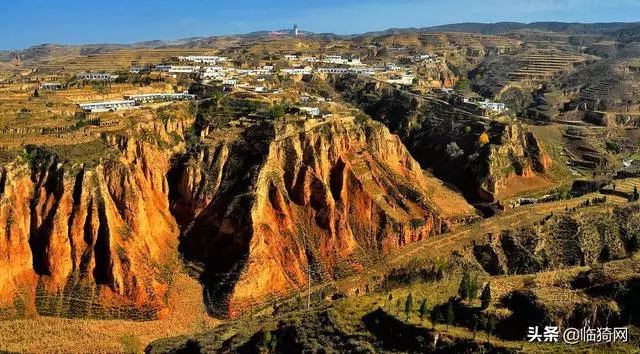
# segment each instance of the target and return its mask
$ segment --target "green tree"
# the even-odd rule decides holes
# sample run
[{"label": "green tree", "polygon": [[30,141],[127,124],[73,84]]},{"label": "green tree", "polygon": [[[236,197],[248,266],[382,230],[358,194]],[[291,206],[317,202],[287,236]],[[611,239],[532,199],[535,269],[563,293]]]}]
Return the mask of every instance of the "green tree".
[{"label": "green tree", "polygon": [[480,295],[481,307],[482,309],[486,309],[488,308],[490,304],[492,299],[490,283],[487,283],[482,292],[481,297]]},{"label": "green tree", "polygon": [[389,293],[388,297],[387,298],[387,302],[389,310],[391,309],[392,301],[393,301],[393,297],[392,293]]},{"label": "green tree", "polygon": [[463,272],[462,278],[459,286],[458,293],[461,299],[465,300],[469,297],[471,285],[471,280],[469,272],[465,269]]},{"label": "green tree", "polygon": [[441,314],[437,307],[434,306],[431,311],[430,316],[432,324],[432,329],[435,329],[436,324],[441,321]]},{"label": "green tree", "polygon": [[405,304],[405,308],[404,310],[407,321],[409,321],[410,315],[413,311],[413,298],[412,293],[409,293],[406,299]]},{"label": "green tree", "polygon": [[478,278],[478,277],[477,273],[471,281],[470,280],[468,297],[469,301],[473,301],[474,300],[478,297],[478,293],[480,286]]},{"label": "green tree", "polygon": [[424,319],[427,315],[428,310],[427,307],[427,300],[425,297],[421,303],[419,310],[419,316],[421,323],[424,322]]},{"label": "green tree", "polygon": [[452,325],[455,317],[452,303],[450,300],[447,307],[446,317],[447,331],[448,331],[450,325]]},{"label": "green tree", "polygon": [[270,114],[271,114],[273,118],[280,118],[284,116],[285,114],[285,108],[284,106],[280,104],[277,104],[270,108]]}]

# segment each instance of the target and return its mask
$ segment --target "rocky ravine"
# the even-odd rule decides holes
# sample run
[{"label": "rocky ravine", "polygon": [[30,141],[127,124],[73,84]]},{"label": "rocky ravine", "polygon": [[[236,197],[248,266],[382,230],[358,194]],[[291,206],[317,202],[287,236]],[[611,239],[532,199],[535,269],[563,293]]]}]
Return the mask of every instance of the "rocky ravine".
[{"label": "rocky ravine", "polygon": [[[347,100],[357,105],[374,119],[383,122],[392,132],[400,137],[411,153],[424,168],[431,168],[436,176],[458,186],[469,200],[476,202],[494,202],[499,194],[504,191],[509,179],[513,178],[543,175],[548,172],[553,162],[533,134],[517,122],[512,122],[484,119],[467,114],[440,100],[426,99],[403,92],[383,83],[366,81],[353,76],[343,76],[331,82],[337,91]],[[489,143],[480,143],[480,137],[485,133]]]},{"label": "rocky ravine", "polygon": [[372,121],[356,123],[350,117],[318,124],[301,122],[299,127],[265,124],[222,134],[215,132],[201,151],[186,156],[170,176],[178,188],[173,196],[173,209],[183,227],[180,246],[187,258],[201,264],[206,296],[212,311],[223,309],[233,314],[249,310],[249,306],[264,299],[307,285],[309,268],[314,282],[324,281],[358,271],[389,251],[405,244],[447,231],[456,221],[474,215],[474,210],[459,196],[460,214],[447,216],[431,200],[430,195],[439,191],[426,181],[419,166],[396,136],[391,135],[385,127]]},{"label": "rocky ravine", "polygon": [[441,186],[431,186],[398,138],[375,122],[354,123],[352,119],[338,119],[319,124],[265,123],[243,128],[226,128],[205,134],[199,147],[184,154],[184,143],[169,145],[160,142],[176,141],[193,121],[153,123],[138,127],[137,133],[102,136],[115,154],[95,166],[71,165],[65,158],[43,148],[30,148],[25,156],[1,167],[0,214],[0,314],[3,318],[39,314],[79,317],[149,319],[162,317],[169,311],[166,297],[180,252],[189,263],[198,265],[207,304],[212,312],[233,315],[278,294],[284,294],[306,285],[309,268],[315,282],[358,271],[393,248],[448,230],[456,221],[475,216],[473,209],[459,197],[460,213],[443,212],[429,198]]}]

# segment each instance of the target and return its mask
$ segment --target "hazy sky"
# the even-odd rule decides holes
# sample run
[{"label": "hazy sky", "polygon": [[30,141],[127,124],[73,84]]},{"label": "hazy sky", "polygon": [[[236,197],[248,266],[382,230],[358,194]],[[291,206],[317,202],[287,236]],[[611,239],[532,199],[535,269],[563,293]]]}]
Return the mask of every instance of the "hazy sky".
[{"label": "hazy sky", "polygon": [[61,0],[0,0],[0,49],[16,49],[44,43],[78,44],[83,43],[126,43],[156,39],[171,39],[222,34],[244,33],[257,30],[289,28],[295,22],[302,29],[316,32],[357,33],[394,27],[422,27],[449,23],[515,21],[523,22],[546,21],[587,22],[640,21],[640,0],[385,0],[298,0],[294,1],[276,0],[264,1],[254,0]]}]

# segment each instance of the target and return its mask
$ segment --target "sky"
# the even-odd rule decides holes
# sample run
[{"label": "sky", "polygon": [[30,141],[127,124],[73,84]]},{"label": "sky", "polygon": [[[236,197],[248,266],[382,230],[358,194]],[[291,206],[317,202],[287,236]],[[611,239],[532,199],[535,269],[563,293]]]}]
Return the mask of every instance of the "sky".
[{"label": "sky", "polygon": [[524,22],[547,21],[578,22],[625,22],[640,21],[640,0],[375,0],[205,0],[13,0],[0,0],[0,50],[18,49],[44,43],[75,44],[104,43],[128,43],[157,39],[168,40],[199,36],[245,33],[258,30],[272,30],[289,28],[296,22],[302,30],[346,34],[405,27],[418,27],[465,22],[488,22],[511,21]]}]

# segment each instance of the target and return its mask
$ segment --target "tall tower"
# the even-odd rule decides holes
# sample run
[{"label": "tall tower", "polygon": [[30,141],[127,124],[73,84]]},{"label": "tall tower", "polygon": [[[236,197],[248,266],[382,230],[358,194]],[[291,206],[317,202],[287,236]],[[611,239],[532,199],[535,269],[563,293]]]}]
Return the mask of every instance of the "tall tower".
[{"label": "tall tower", "polygon": [[298,25],[296,24],[294,24],[293,29],[293,34],[294,36],[298,36],[299,34]]}]

